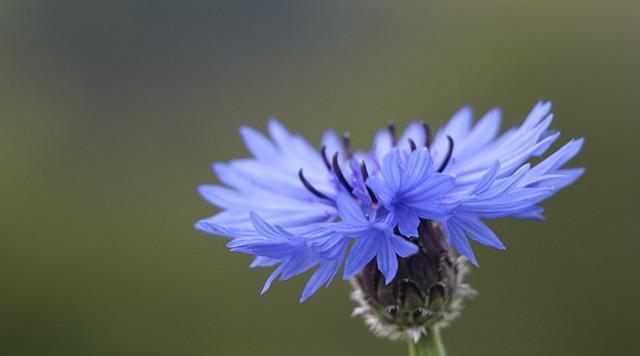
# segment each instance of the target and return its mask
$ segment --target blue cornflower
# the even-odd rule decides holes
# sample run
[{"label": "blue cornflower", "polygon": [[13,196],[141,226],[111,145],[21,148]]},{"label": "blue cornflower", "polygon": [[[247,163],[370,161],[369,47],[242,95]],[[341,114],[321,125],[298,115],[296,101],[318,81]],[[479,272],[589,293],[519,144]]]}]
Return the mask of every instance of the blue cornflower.
[{"label": "blue cornflower", "polygon": [[276,120],[269,121],[270,139],[252,128],[242,127],[240,132],[253,157],[214,164],[214,169],[222,185],[202,185],[199,190],[205,200],[222,209],[218,213],[197,223],[196,227],[205,232],[229,238],[228,246],[232,251],[254,255],[253,267],[277,266],[262,290],[267,290],[275,279],[284,280],[316,268],[301,296],[304,300],[332,281],[344,263],[344,279],[351,279],[369,265],[381,272],[386,284],[390,284],[399,273],[399,262],[430,248],[424,230],[440,228],[447,234],[449,245],[477,265],[469,239],[497,249],[505,249],[504,244],[484,222],[489,218],[543,219],[541,202],[572,183],[584,173],[582,168],[562,168],[581,150],[583,139],[572,140],[535,165],[530,164],[533,158],[542,156],[560,136],[549,128],[552,120],[551,104],[541,102],[534,107],[522,125],[499,135],[501,112],[496,109],[489,111],[474,125],[470,108],[461,109],[432,139],[429,127],[423,123],[411,123],[399,139],[392,124],[377,133],[371,150],[354,152],[347,134],[341,138],[332,130],[324,134],[321,150],[317,150],[302,137],[292,134]]},{"label": "blue cornflower", "polygon": [[345,279],[349,279],[358,274],[375,256],[378,267],[385,277],[386,284],[390,283],[395,276],[398,268],[398,260],[396,256],[407,257],[418,252],[418,246],[394,232],[393,214],[388,214],[380,219],[377,215],[377,211],[373,211],[370,215],[364,212],[355,200],[342,193],[338,198],[337,203],[341,221],[336,223],[328,224],[327,228],[343,236],[352,236],[357,238],[346,262],[344,274]]},{"label": "blue cornflower", "polygon": [[434,169],[430,153],[426,147],[416,148],[410,153],[393,148],[383,159],[380,176],[369,177],[366,182],[385,208],[389,210],[393,217],[392,222],[398,226],[399,232],[406,236],[416,236],[420,219],[445,220],[450,214],[452,206],[443,201],[446,195],[455,185],[455,178],[450,175],[437,173]]}]

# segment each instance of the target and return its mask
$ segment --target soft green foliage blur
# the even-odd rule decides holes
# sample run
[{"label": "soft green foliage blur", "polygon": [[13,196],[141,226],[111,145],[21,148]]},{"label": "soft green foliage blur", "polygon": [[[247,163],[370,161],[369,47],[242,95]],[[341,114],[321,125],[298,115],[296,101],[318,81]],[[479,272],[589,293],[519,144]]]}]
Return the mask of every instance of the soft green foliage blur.
[{"label": "soft green foliage blur", "polygon": [[586,136],[586,148],[574,164],[588,167],[586,177],[547,203],[547,222],[499,222],[492,224],[509,247],[504,253],[477,246],[481,267],[473,270],[470,281],[481,294],[468,304],[463,317],[443,332],[449,355],[638,355],[639,283],[638,234],[640,96],[640,4],[636,1],[554,0],[416,1],[10,1],[0,2],[0,356],[81,356],[334,355],[405,355],[405,345],[372,337],[359,320],[350,318],[349,283],[337,280],[302,306],[296,302],[307,277],[275,285],[266,296],[257,296],[269,271],[248,269],[249,257],[228,253],[223,240],[196,232],[192,227],[195,220],[215,213],[196,193],[197,184],[215,181],[209,164],[247,154],[237,134],[238,125],[249,124],[264,129],[270,115],[318,143],[324,127],[350,130],[356,145],[367,147],[375,129],[392,119],[402,126],[413,118],[425,118],[436,128],[462,105],[471,104],[481,113],[498,104],[503,107],[508,125],[516,125],[539,98],[555,101],[555,127],[563,132],[563,142],[572,137]]}]

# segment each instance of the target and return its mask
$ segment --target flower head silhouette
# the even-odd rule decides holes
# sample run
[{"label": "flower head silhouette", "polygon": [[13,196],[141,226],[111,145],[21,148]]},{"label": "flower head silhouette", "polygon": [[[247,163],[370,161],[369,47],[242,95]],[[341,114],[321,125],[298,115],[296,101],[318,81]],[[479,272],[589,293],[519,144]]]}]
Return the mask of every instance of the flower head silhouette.
[{"label": "flower head silhouette", "polygon": [[477,266],[470,240],[497,249],[504,249],[505,245],[484,221],[497,218],[542,219],[543,209],[539,204],[579,178],[583,172],[583,168],[564,168],[565,164],[579,153],[583,139],[571,140],[555,152],[533,165],[530,160],[544,155],[560,136],[549,128],[552,121],[551,103],[539,102],[521,125],[499,135],[501,112],[496,109],[490,111],[474,124],[471,110],[463,107],[432,139],[430,127],[424,123],[412,122],[399,138],[392,124],[377,133],[371,150],[354,152],[348,134],[341,138],[333,131],[325,132],[320,151],[274,119],[269,122],[269,138],[251,128],[243,127],[240,132],[252,157],[214,164],[214,170],[222,184],[201,186],[199,190],[204,199],[222,210],[218,213],[197,223],[196,227],[204,232],[229,238],[228,246],[232,251],[255,255],[252,267],[276,267],[263,288],[264,293],[276,278],[283,281],[315,268],[302,294],[301,302],[332,281],[344,263],[344,279],[351,279],[373,262],[387,284],[391,283],[399,272],[399,263],[429,246],[429,242],[418,242],[433,225],[443,230],[449,245]]}]

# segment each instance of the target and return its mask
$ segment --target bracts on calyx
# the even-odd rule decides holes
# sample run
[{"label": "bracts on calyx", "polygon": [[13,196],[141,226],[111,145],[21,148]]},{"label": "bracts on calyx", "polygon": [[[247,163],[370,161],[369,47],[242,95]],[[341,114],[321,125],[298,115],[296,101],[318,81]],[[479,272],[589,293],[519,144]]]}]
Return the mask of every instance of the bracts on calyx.
[{"label": "bracts on calyx", "polygon": [[353,290],[351,297],[359,305],[353,310],[353,315],[362,316],[365,322],[374,334],[394,340],[401,339],[411,340],[415,342],[432,330],[446,326],[460,314],[463,300],[477,294],[463,279],[468,270],[467,259],[462,256],[455,256],[451,250],[442,227],[437,223],[423,219],[418,229],[419,237],[409,239],[420,247],[419,253],[407,258],[400,258],[398,272],[393,281],[387,285],[374,260],[365,267],[362,272],[351,280]]}]

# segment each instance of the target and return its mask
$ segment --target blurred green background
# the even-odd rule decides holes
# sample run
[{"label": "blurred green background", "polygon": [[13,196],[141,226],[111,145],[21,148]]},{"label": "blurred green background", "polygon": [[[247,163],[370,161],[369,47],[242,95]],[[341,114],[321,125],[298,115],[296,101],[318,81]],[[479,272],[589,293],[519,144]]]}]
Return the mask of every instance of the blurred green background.
[{"label": "blurred green background", "polygon": [[325,127],[352,131],[356,145],[367,146],[375,130],[391,119],[402,125],[414,118],[425,118],[436,128],[463,104],[473,105],[479,114],[498,104],[505,110],[507,125],[516,125],[539,98],[555,101],[555,127],[563,132],[563,141],[585,135],[587,146],[574,164],[588,167],[584,179],[547,203],[547,223],[501,221],[492,224],[509,247],[506,253],[477,247],[482,267],[473,271],[469,281],[481,294],[469,303],[463,317],[443,332],[450,355],[640,355],[637,338],[640,300],[637,217],[640,92],[640,4],[636,1],[553,0],[417,1],[4,1],[0,10],[0,356],[59,355],[406,355],[406,345],[372,337],[359,319],[350,318],[349,284],[338,280],[303,305],[296,301],[307,277],[276,285],[266,296],[257,296],[269,270],[248,270],[250,257],[228,253],[222,240],[194,231],[193,222],[214,212],[196,193],[197,184],[215,181],[209,164],[247,154],[236,131],[244,123],[263,129],[270,115],[317,143]]}]

